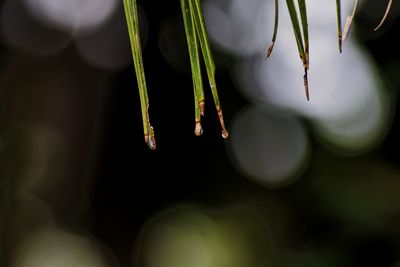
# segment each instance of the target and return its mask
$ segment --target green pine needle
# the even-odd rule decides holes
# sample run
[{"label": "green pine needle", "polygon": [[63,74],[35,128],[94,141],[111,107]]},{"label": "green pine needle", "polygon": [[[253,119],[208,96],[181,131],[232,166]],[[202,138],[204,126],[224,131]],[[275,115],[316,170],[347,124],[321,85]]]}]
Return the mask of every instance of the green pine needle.
[{"label": "green pine needle", "polygon": [[[299,54],[303,64],[305,73],[303,79],[304,77],[304,84],[306,97],[309,102],[310,97],[308,85],[308,76],[309,60],[308,51],[306,51],[305,46],[308,50],[308,28],[306,8],[304,0],[299,0],[300,14],[302,19],[303,35],[301,30],[300,25],[299,18],[294,1],[295,0],[286,0],[287,5],[294,32]],[[304,36],[305,41],[303,41],[303,36]]]},{"label": "green pine needle", "polygon": [[272,53],[277,37],[278,28],[279,22],[279,0],[275,0],[275,12],[274,29],[273,34],[272,41],[270,45],[267,50],[267,53],[266,58],[270,57],[270,56]]},{"label": "green pine needle", "polygon": [[204,95],[202,77],[201,73],[198,42],[196,30],[195,25],[193,19],[193,10],[190,6],[189,0],[181,0],[181,5],[184,23],[187,40],[190,59],[194,91],[195,107],[195,134],[198,136],[202,135],[203,130],[201,124],[201,115],[204,115]]},{"label": "green pine needle", "polygon": [[137,9],[136,0],[123,0],[123,1],[130,40],[133,58],[136,74],[140,98],[143,124],[144,135],[145,141],[152,150],[156,149],[156,145],[153,128],[150,123],[148,108],[149,110],[149,103],[145,76],[143,62],[140,39],[139,27],[139,23]]},{"label": "green pine needle", "polygon": [[342,53],[342,26],[341,9],[341,0],[336,0],[337,18],[337,22],[338,40],[338,44],[340,53]]},{"label": "green pine needle", "polygon": [[[219,119],[222,130],[222,136],[224,139],[228,138],[228,132],[225,127],[223,115],[220,103],[215,80],[215,67],[212,52],[207,35],[206,27],[202,11],[200,0],[182,0],[181,4],[189,3],[190,14],[194,23],[198,39],[201,49],[205,64],[206,70],[214,101]],[[201,76],[195,71],[192,76],[201,79]],[[190,32],[190,28],[186,27],[186,32]],[[186,13],[186,9],[183,9],[183,12]],[[197,100],[202,101],[199,97]],[[191,61],[195,61],[192,58]],[[186,15],[184,13],[184,18]]]},{"label": "green pine needle", "polygon": [[309,43],[308,24],[306,2],[305,0],[298,0],[300,14],[302,26],[303,35],[304,41],[304,45],[305,53],[306,59],[305,57],[306,68],[309,69]]},{"label": "green pine needle", "polygon": [[[205,65],[208,79],[221,126],[223,138],[227,138],[229,134],[225,127],[222,111],[217,89],[215,78],[215,66],[212,52],[207,35],[201,4],[201,0],[180,0],[185,28],[190,59],[194,91],[195,111],[195,135],[200,136],[203,131],[201,124],[201,116],[204,116],[204,108],[205,102],[200,57],[200,49]],[[153,128],[151,125],[149,117],[149,103],[140,40],[139,24],[136,0],[123,0],[131,47],[140,98],[145,141],[151,149],[155,149],[156,145]],[[309,42],[308,21],[306,0],[297,0],[298,11],[294,0],[286,0],[286,2],[290,17],[298,50],[304,69],[304,83],[307,100],[310,99],[308,84],[309,54]],[[342,29],[341,0],[336,0],[337,24],[339,52],[342,52],[342,46],[343,42],[347,37],[349,32],[358,6],[359,0],[355,0],[353,11],[347,18],[344,28]],[[279,0],[275,0],[275,18],[273,35],[271,44],[268,48],[267,57],[271,55],[277,38],[279,19]],[[393,0],[388,0],[388,4],[384,15],[380,22],[374,30],[378,30],[386,20],[392,7]]]}]

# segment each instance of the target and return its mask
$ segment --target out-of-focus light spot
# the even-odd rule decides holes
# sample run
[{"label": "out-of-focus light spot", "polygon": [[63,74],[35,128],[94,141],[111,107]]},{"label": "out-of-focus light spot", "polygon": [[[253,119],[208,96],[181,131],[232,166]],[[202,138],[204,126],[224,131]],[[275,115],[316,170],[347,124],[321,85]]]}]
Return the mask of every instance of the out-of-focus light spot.
[{"label": "out-of-focus light spot", "polygon": [[[338,49],[336,29],[334,23],[336,16],[334,2],[330,5],[316,1],[309,3],[310,55],[309,85],[311,93],[311,98],[309,102],[305,100],[302,63],[299,59],[296,43],[288,12],[282,12],[280,19],[279,37],[273,53],[267,62],[263,59],[263,51],[259,51],[258,57],[242,59],[235,71],[238,75],[238,81],[245,95],[256,102],[287,109],[309,119],[323,141],[330,144],[332,149],[342,152],[358,153],[370,148],[380,140],[390,125],[390,116],[393,105],[388,99],[387,93],[382,88],[380,78],[374,68],[372,60],[364,53],[351,37],[344,43],[343,54],[339,54]],[[349,2],[344,2],[343,12],[350,12],[351,6]],[[269,8],[274,8],[273,2],[268,2]]]},{"label": "out-of-focus light spot", "polygon": [[36,19],[51,27],[56,27],[72,33],[82,33],[93,30],[99,27],[109,19],[115,11],[118,2],[115,0],[67,0],[69,1],[61,0],[22,0],[28,9]]},{"label": "out-of-focus light spot", "polygon": [[[33,198],[37,189],[41,187],[41,192],[51,192],[55,190],[54,186],[60,181],[61,177],[57,174],[61,171],[65,171],[64,161],[68,151],[66,141],[63,134],[49,126],[38,122],[30,123],[25,122],[14,125],[12,133],[13,137],[17,139],[11,147],[14,151],[9,151],[9,153],[14,159],[23,158],[24,160],[17,161],[15,168],[19,168],[20,172],[12,177],[13,181],[18,181],[18,186],[13,191],[16,197],[20,197],[27,196],[28,199]],[[34,209],[36,202],[32,200],[28,201],[22,201],[21,204],[24,204],[26,209]],[[40,198],[38,198],[38,203],[40,203]]]},{"label": "out-of-focus light spot", "polygon": [[[84,35],[79,36],[76,40],[76,47],[82,58],[90,64],[96,67],[106,70],[113,70],[118,69],[132,62],[132,58],[129,37],[124,14],[122,5],[120,5],[112,19],[102,27],[94,31]],[[142,12],[140,12],[141,23],[141,39],[143,43],[145,39],[147,27],[142,27],[147,25]]]},{"label": "out-of-focus light spot", "polygon": [[257,0],[250,0],[246,1],[238,0],[229,1],[209,0],[204,3],[204,14],[206,22],[208,26],[208,32],[212,41],[221,48],[239,56],[249,56],[254,54],[261,50],[265,49],[267,45],[265,31],[266,25],[273,25],[273,16],[267,16],[267,12],[275,13],[267,8],[267,1]]},{"label": "out-of-focus light spot", "polygon": [[205,214],[190,212],[179,212],[175,214],[173,213],[155,219],[144,234],[143,248],[142,246],[144,266],[149,267],[182,267],[186,266],[201,267],[212,267],[213,257],[214,252],[212,248],[215,237],[213,233],[216,228],[215,222]]},{"label": "out-of-focus light spot", "polygon": [[11,266],[14,267],[55,267],[106,267],[111,266],[107,261],[105,254],[99,246],[93,241],[82,236],[56,229],[46,229],[34,233],[28,236],[19,248],[18,248]]},{"label": "out-of-focus light spot", "polygon": [[241,172],[245,175],[261,184],[275,186],[288,183],[293,178],[305,167],[308,157],[309,145],[306,131],[300,121],[290,116],[281,115],[266,111],[256,107],[250,107],[238,114],[233,124],[230,144],[231,156]]},{"label": "out-of-focus light spot", "polygon": [[38,24],[25,10],[18,0],[8,0],[4,2],[1,13],[1,33],[6,44],[11,47],[26,55],[37,58],[47,58],[55,55],[61,52],[70,42],[70,36],[55,30],[49,27]]},{"label": "out-of-focus light spot", "polygon": [[[303,85],[302,70],[300,62],[293,62],[298,56],[293,52],[293,58],[285,56],[283,49],[276,49],[276,58],[271,60],[271,65],[263,64],[258,64],[257,80],[261,83],[270,102],[276,105],[297,111],[299,113],[309,118],[318,119],[332,119],[347,118],[350,114],[354,114],[368,103],[371,97],[378,97],[375,75],[368,60],[365,60],[350,43],[345,47],[346,51],[344,56],[340,56],[337,52],[336,44],[334,39],[328,40],[315,36],[313,45],[312,66],[309,72],[309,81],[311,93],[311,100],[307,102],[304,95]],[[292,45],[285,45],[288,50],[296,51],[296,44]]]},{"label": "out-of-focus light spot", "polygon": [[312,176],[307,180],[306,185],[313,198],[331,217],[341,221],[350,228],[359,231],[365,231],[382,234],[390,236],[398,232],[398,227],[397,223],[393,223],[397,218],[400,207],[400,196],[398,193],[400,189],[400,173],[398,167],[379,160],[373,160],[364,158],[345,158],[333,157],[330,154],[320,153],[314,165],[314,172],[318,175]]},{"label": "out-of-focus light spot", "polygon": [[[136,261],[138,266],[149,267],[184,267],[188,266],[199,267],[218,267],[222,266],[239,267],[254,267],[264,265],[266,251],[264,245],[266,244],[259,243],[259,237],[266,233],[259,232],[256,223],[249,225],[244,224],[241,220],[235,217],[228,212],[222,212],[217,214],[207,211],[203,211],[197,208],[189,206],[182,206],[166,211],[155,217],[150,221],[142,231],[140,241],[138,245],[139,251]],[[263,247],[262,260],[256,255]],[[250,233],[256,233],[254,236]]]},{"label": "out-of-focus light spot", "polygon": [[388,96],[380,93],[373,97],[370,97],[369,101],[365,104],[364,108],[352,114],[347,118],[342,118],[339,120],[331,120],[327,119],[321,120],[314,120],[313,126],[317,133],[323,138],[325,143],[338,152],[349,154],[357,154],[373,147],[382,139],[389,128],[392,121],[391,118],[393,104]]}]

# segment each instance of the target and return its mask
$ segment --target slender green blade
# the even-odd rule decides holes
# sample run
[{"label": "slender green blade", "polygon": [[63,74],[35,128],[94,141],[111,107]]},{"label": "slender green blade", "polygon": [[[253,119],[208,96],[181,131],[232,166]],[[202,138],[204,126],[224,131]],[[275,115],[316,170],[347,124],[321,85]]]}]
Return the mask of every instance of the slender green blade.
[{"label": "slender green blade", "polygon": [[205,24],[201,5],[200,0],[189,0],[190,7],[193,12],[193,18],[195,22],[196,28],[203,53],[204,60],[206,65],[207,73],[208,73],[212,74],[209,76],[214,76],[215,70],[215,66],[213,58],[212,52],[207,35],[206,25]]},{"label": "slender green blade", "polygon": [[337,23],[338,41],[338,45],[340,53],[342,53],[342,26],[341,9],[341,0],[336,0],[336,4],[337,18]]},{"label": "slender green blade", "polygon": [[295,0],[286,0],[287,5],[292,24],[296,41],[297,44],[300,57],[304,65],[306,65],[306,57],[305,52],[302,35],[298,16],[294,1]]},{"label": "slender green blade", "polygon": [[[308,82],[308,57],[305,50],[301,31],[300,24],[297,12],[295,5],[294,0],[286,0],[287,5],[292,24],[296,41],[300,57],[302,61],[304,68],[305,73],[303,77],[306,97],[309,102],[310,99],[309,89]],[[301,17],[302,16],[307,15],[303,10]],[[307,28],[307,33],[306,37],[308,38],[308,30]],[[302,8],[305,8],[305,4],[304,7]]]},{"label": "slender green blade", "polygon": [[310,62],[309,55],[309,40],[307,10],[306,4],[306,0],[298,0],[298,2],[300,14],[302,25],[302,29],[304,41],[305,58],[304,75],[303,77],[304,81],[305,92],[307,100],[309,101],[310,97],[308,83],[308,71]]},{"label": "slender green blade", "polygon": [[217,90],[215,79],[215,67],[211,47],[210,49],[209,41],[207,36],[207,32],[202,11],[200,0],[189,0],[189,5],[193,15],[193,20],[195,21],[195,25],[199,40],[203,56],[210,85],[214,101],[222,130],[222,136],[224,139],[228,138],[228,132],[225,126],[221,107]]},{"label": "slender green blade", "polygon": [[376,31],[383,25],[387,18],[391,9],[391,8],[393,1],[391,0],[389,0],[388,3],[385,13],[382,19],[378,25],[379,26],[375,27],[374,31]]},{"label": "slender green blade", "polygon": [[184,23],[187,40],[190,59],[191,65],[193,84],[194,88],[195,108],[195,133],[198,137],[202,134],[201,119],[201,115],[204,114],[204,95],[200,64],[199,52],[197,51],[199,50],[196,30],[194,22],[192,18],[193,13],[190,8],[188,0],[181,0],[181,5]]},{"label": "slender green blade", "polygon": [[273,34],[272,41],[269,47],[268,48],[266,58],[270,57],[270,56],[272,53],[277,37],[278,28],[279,24],[279,0],[275,0],[275,12],[274,29]]},{"label": "slender green blade", "polygon": [[145,75],[141,48],[139,28],[139,22],[138,17],[136,0],[123,0],[124,7],[127,24],[130,40],[133,58],[136,74],[140,98],[145,141],[149,146],[152,150],[156,149],[156,144],[154,135],[154,131],[150,123],[149,115],[148,111],[149,105]]},{"label": "slender green blade", "polygon": [[309,38],[308,25],[307,12],[306,1],[304,0],[298,0],[300,15],[302,24],[302,28],[304,41],[304,46],[306,58],[305,57],[306,64],[306,68],[309,69]]}]

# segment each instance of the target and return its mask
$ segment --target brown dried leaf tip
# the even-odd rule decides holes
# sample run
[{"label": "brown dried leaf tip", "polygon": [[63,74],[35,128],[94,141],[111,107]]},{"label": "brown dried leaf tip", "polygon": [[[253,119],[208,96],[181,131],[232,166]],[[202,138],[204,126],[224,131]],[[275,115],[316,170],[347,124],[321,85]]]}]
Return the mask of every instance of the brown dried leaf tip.
[{"label": "brown dried leaf tip", "polygon": [[201,136],[203,133],[203,129],[200,121],[196,121],[195,124],[195,130],[194,132],[196,136]]},{"label": "brown dried leaf tip", "polygon": [[222,130],[222,136],[225,140],[226,139],[229,137],[229,133],[226,128],[224,122],[224,120],[222,110],[220,106],[217,106],[216,110],[217,110],[218,115],[220,123]]}]

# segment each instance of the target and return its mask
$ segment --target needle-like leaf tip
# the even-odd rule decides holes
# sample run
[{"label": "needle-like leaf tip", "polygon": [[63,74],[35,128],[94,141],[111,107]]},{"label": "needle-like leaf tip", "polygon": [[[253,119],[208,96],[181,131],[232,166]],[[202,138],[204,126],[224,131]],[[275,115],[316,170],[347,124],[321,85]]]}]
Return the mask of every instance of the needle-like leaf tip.
[{"label": "needle-like leaf tip", "polygon": [[272,42],[270,46],[268,47],[267,52],[265,59],[269,58],[272,53],[275,43],[275,42],[277,38],[278,27],[279,21],[279,0],[275,0],[275,16],[274,29],[273,33]]},{"label": "needle-like leaf tip", "polygon": [[275,43],[276,42],[272,42],[270,46],[268,47],[265,59],[268,59],[271,55],[272,54]]},{"label": "needle-like leaf tip", "polygon": [[392,4],[393,0],[389,0],[385,13],[382,19],[378,25],[374,28],[374,31],[376,31],[383,25],[387,18],[389,14]]},{"label": "needle-like leaf tip", "polygon": [[157,147],[155,137],[153,136],[145,135],[145,141],[150,149],[152,150],[156,150]]},{"label": "needle-like leaf tip", "polygon": [[303,77],[304,79],[305,94],[306,94],[307,101],[310,101],[310,95],[308,81],[308,72],[306,67],[305,69],[305,73]]},{"label": "needle-like leaf tip", "polygon": [[229,134],[227,130],[225,129],[223,130],[222,131],[222,136],[225,140],[226,139],[229,137]]},{"label": "needle-like leaf tip", "polygon": [[227,131],[225,126],[224,121],[222,110],[219,105],[218,107],[217,105],[217,111],[220,123],[222,130],[222,137],[225,139],[227,139],[229,135],[228,131]]},{"label": "needle-like leaf tip", "polygon": [[195,130],[194,132],[196,136],[201,136],[203,133],[203,129],[200,121],[196,121],[195,126]]}]

